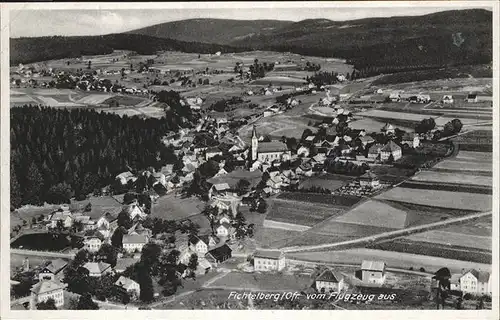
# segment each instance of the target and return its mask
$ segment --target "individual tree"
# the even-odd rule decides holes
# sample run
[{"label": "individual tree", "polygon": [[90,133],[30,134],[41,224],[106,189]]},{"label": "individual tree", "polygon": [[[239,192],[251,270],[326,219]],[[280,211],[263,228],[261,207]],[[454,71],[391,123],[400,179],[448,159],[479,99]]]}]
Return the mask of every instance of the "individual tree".
[{"label": "individual tree", "polygon": [[49,299],[36,304],[37,310],[57,310],[57,308],[55,304],[55,300],[53,298],[49,298]]},{"label": "individual tree", "polygon": [[193,253],[190,258],[187,267],[190,269],[194,271],[196,271],[196,270],[198,266],[198,257],[196,253]]},{"label": "individual tree", "polygon": [[129,229],[132,227],[133,223],[128,212],[125,210],[124,210],[120,212],[117,218],[117,223],[119,227],[122,227],[128,230]]},{"label": "individual tree", "polygon": [[76,306],[77,310],[98,310],[99,308],[99,306],[93,300],[91,294],[87,293],[86,293],[82,295],[81,295],[78,301],[77,308]]},{"label": "individual tree", "polygon": [[108,243],[103,243],[100,248],[97,254],[100,259],[105,262],[110,264],[112,268],[113,267],[116,266],[118,253],[118,249],[114,246]]},{"label": "individual tree", "polygon": [[257,207],[257,212],[262,213],[262,214],[266,212],[267,210],[268,205],[267,204],[265,200],[261,199],[259,202],[259,203]]},{"label": "individual tree", "polygon": [[248,180],[244,179],[241,179],[237,182],[236,187],[236,188],[238,196],[240,196],[247,193],[249,189],[250,185],[250,183]]},{"label": "individual tree", "polygon": [[123,227],[118,227],[113,233],[111,237],[111,244],[116,248],[122,248],[123,244],[123,235],[126,234],[126,229],[125,231]]},{"label": "individual tree", "polygon": [[160,246],[158,244],[154,243],[147,243],[143,248],[141,254],[141,263],[150,270],[152,270],[154,275],[158,271],[156,270],[159,262],[159,257],[162,251]]},{"label": "individual tree", "polygon": [[89,59],[87,69],[91,69],[91,63],[92,63]]},{"label": "individual tree", "polygon": [[139,263],[139,266],[138,279],[137,279],[140,286],[140,295],[139,297],[142,302],[151,302],[154,298],[154,292],[153,281],[150,273],[150,269],[148,267],[141,263]]}]

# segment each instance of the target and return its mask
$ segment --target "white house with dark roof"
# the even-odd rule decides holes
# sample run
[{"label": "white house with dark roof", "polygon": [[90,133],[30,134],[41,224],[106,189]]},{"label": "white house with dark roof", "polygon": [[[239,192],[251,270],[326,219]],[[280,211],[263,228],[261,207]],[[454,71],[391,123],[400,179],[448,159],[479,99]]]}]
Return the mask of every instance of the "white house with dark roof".
[{"label": "white house with dark roof", "polygon": [[143,247],[147,244],[149,240],[147,236],[143,235],[130,235],[126,234],[128,235],[123,235],[122,243],[123,249],[127,252],[132,253],[136,251],[141,252]]},{"label": "white house with dark roof", "polygon": [[389,160],[391,158],[391,154],[394,161],[400,159],[402,156],[402,149],[396,143],[391,140],[384,147],[380,149],[380,159],[383,161]]},{"label": "white house with dark roof", "polygon": [[379,186],[380,186],[380,181],[377,175],[369,171],[366,172],[366,173],[359,177],[359,181],[361,186],[364,187],[368,187],[375,188]]},{"label": "white house with dark roof", "polygon": [[445,104],[453,104],[454,100],[452,95],[444,95],[442,99],[442,103]]},{"label": "white house with dark roof", "polygon": [[54,280],[55,277],[60,274],[62,275],[62,273],[61,273],[68,264],[69,263],[65,260],[59,258],[59,259],[52,260],[50,263],[41,269],[38,275],[39,281],[46,280]]},{"label": "white house with dark roof", "polygon": [[344,286],[344,277],[339,273],[333,270],[329,269],[324,269],[315,280],[314,286],[318,292],[339,292],[343,290]]},{"label": "white house with dark roof", "polygon": [[135,281],[129,278],[122,276],[121,275],[115,283],[116,286],[120,288],[124,291],[134,296],[139,297],[140,293],[140,285]]},{"label": "white house with dark roof", "polygon": [[225,196],[230,189],[231,189],[228,183],[215,183],[217,184],[213,184],[211,188],[209,190],[208,195],[209,199],[210,199],[215,196]]},{"label": "white house with dark roof", "polygon": [[491,295],[492,291],[491,275],[489,272],[473,269],[472,269],[465,272],[460,278],[460,290],[465,293],[468,293],[480,295]]},{"label": "white house with dark roof", "polygon": [[90,252],[94,253],[99,251],[103,243],[102,239],[100,237],[96,236],[90,236],[85,238],[83,242],[84,244],[84,248]]},{"label": "white house with dark roof", "polygon": [[38,303],[45,302],[50,299],[53,299],[55,302],[55,306],[59,308],[64,305],[64,290],[68,285],[54,280],[41,280],[30,288],[31,294],[29,302],[31,310],[37,310],[36,306]]},{"label": "white house with dark roof", "polygon": [[254,267],[255,271],[280,271],[284,269],[286,265],[285,255],[282,251],[276,250],[258,250],[253,254],[254,260]]},{"label": "white house with dark roof", "polygon": [[228,223],[224,222],[219,224],[216,229],[216,233],[218,237],[231,237],[234,233],[234,227],[233,227]]},{"label": "white house with dark roof", "polygon": [[387,123],[382,127],[381,131],[385,133],[386,134],[395,134],[395,128],[392,124],[388,123]]},{"label": "white house with dark roof", "polygon": [[380,285],[385,282],[386,274],[385,272],[386,266],[385,262],[381,261],[373,261],[363,260],[361,266],[361,276],[362,276],[361,280],[366,283],[372,284],[376,284]]}]

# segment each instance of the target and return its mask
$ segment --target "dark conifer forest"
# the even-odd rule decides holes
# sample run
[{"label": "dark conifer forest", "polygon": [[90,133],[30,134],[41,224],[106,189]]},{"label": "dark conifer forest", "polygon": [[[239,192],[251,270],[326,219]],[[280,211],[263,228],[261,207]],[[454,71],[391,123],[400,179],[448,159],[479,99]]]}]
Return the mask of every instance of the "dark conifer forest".
[{"label": "dark conifer forest", "polygon": [[24,106],[11,109],[11,206],[15,208],[24,204],[59,203],[64,202],[73,196],[81,198],[100,189],[114,181],[115,176],[121,172],[129,170],[139,170],[151,167],[158,168],[168,163],[175,163],[176,159],[172,149],[168,148],[161,143],[161,138],[169,131],[177,128],[175,119],[180,117],[169,109],[169,121],[165,118],[158,119],[121,116],[107,113],[100,113],[90,109],[59,109],[36,106]]}]

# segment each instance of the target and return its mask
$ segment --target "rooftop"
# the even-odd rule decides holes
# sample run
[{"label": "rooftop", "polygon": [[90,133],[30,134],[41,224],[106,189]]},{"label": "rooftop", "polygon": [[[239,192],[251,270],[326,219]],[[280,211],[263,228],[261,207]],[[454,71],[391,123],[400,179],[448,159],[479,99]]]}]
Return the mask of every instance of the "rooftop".
[{"label": "rooftop", "polygon": [[343,278],[343,277],[340,273],[333,271],[329,269],[325,269],[316,279],[316,281],[324,281],[337,283],[341,281]]},{"label": "rooftop", "polygon": [[259,250],[254,253],[254,258],[276,259],[279,259],[283,254],[281,251],[277,250],[265,250],[267,251],[261,250]]},{"label": "rooftop", "polygon": [[282,142],[278,141],[272,141],[270,142],[260,142],[258,145],[258,153],[282,152],[284,152],[288,151],[288,148],[286,144]]},{"label": "rooftop", "polygon": [[385,262],[381,261],[375,261],[363,260],[361,265],[361,269],[363,270],[378,271],[384,271],[385,267]]},{"label": "rooftop", "polygon": [[131,244],[144,243],[144,244],[148,242],[148,238],[146,236],[142,235],[125,235],[124,234],[122,243],[125,244]]},{"label": "rooftop", "polygon": [[53,280],[42,280],[36,284],[31,288],[31,292],[35,294],[41,294],[57,290],[66,288],[67,285],[63,283]]},{"label": "rooftop", "polygon": [[101,262],[88,262],[82,267],[84,268],[88,270],[89,270],[90,273],[101,273],[110,268],[110,264],[103,262],[99,261]]}]

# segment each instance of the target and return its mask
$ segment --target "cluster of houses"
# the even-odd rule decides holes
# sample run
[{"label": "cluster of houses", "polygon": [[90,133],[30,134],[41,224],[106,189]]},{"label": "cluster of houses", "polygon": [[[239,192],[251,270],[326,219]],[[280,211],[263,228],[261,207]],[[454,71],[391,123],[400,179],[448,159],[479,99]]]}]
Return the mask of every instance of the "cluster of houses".
[{"label": "cluster of houses", "polygon": [[461,273],[452,274],[450,280],[450,289],[481,296],[482,295],[491,295],[492,291],[492,280],[491,273],[485,271],[473,269],[465,270],[464,268]]}]

